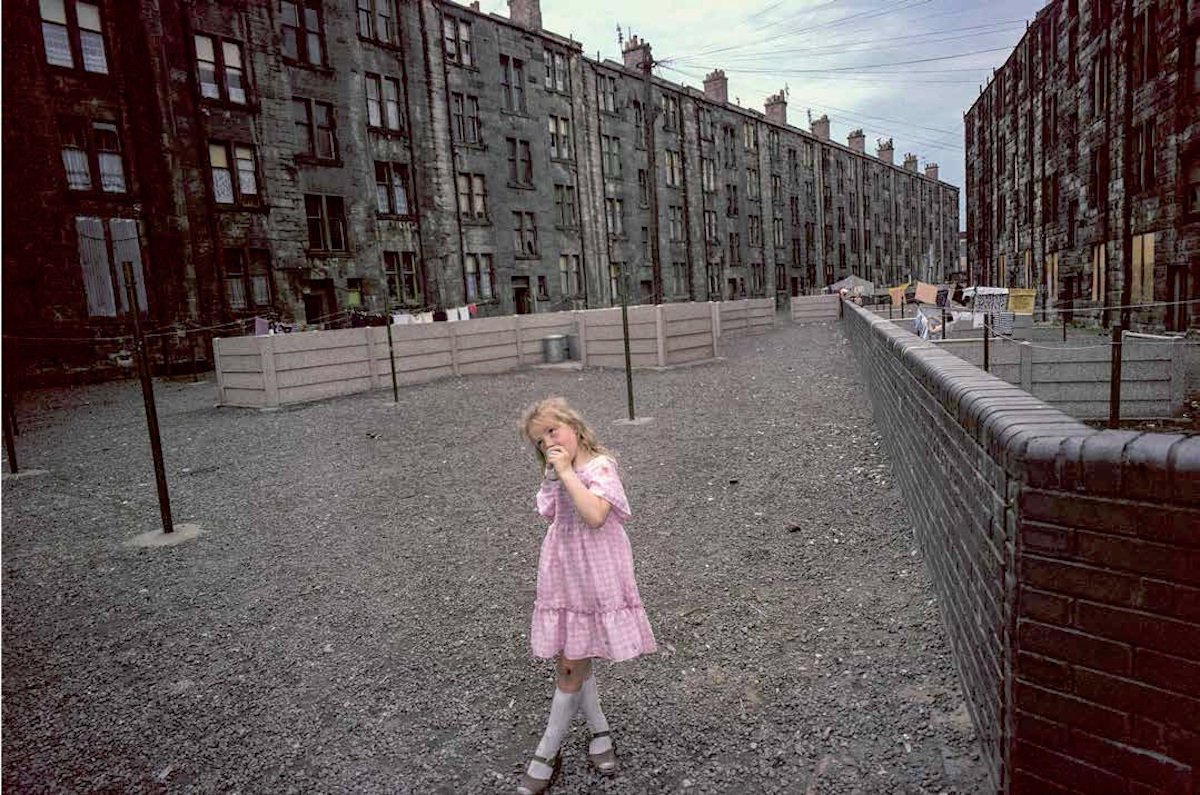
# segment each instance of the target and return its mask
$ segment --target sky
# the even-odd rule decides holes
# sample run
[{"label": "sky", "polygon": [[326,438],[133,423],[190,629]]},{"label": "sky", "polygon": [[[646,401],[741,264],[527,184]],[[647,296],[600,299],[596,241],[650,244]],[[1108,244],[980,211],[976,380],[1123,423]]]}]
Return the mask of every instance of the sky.
[{"label": "sky", "polygon": [[[808,129],[807,114],[830,116],[832,139],[845,144],[849,131],[862,127],[871,153],[877,138],[893,138],[897,164],[907,152],[918,155],[922,172],[927,163],[939,163],[939,179],[964,188],[963,117],[996,67],[1004,62],[1045,0],[751,0],[744,5],[733,2],[644,3],[637,0],[542,0],[543,27],[581,42],[586,55],[621,60],[617,33],[637,35],[651,44],[655,59],[666,62],[655,71],[661,78],[702,89],[704,75],[719,67],[727,73],[730,101],[762,111],[764,97],[787,88],[789,123]],[[480,10],[508,15],[506,0],[483,0]],[[960,227],[965,229],[965,190],[960,190]]]}]

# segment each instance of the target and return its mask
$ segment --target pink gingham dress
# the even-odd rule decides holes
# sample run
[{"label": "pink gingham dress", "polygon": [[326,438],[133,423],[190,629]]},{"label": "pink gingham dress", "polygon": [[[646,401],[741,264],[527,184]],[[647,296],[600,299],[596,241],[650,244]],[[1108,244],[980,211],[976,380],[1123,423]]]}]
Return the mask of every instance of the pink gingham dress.
[{"label": "pink gingham dress", "polygon": [[539,658],[553,658],[560,654],[568,659],[599,658],[618,662],[656,651],[656,644],[635,581],[631,546],[622,523],[631,517],[628,502],[613,459],[598,455],[575,471],[586,488],[613,506],[601,528],[589,528],[581,518],[561,481],[545,479],[536,496],[537,512],[551,521],[540,552],[536,597],[531,626],[532,653]]}]

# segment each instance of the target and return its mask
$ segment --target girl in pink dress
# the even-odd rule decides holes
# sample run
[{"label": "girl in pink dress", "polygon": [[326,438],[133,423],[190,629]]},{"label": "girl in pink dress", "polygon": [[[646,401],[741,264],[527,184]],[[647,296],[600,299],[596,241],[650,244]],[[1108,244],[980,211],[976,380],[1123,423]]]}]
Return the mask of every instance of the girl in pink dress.
[{"label": "girl in pink dress", "polygon": [[518,789],[519,795],[538,795],[550,786],[562,766],[558,750],[576,712],[583,712],[592,734],[587,756],[599,772],[608,775],[616,771],[616,756],[607,721],[600,708],[592,658],[621,662],[657,650],[635,581],[631,547],[623,526],[631,514],[614,458],[599,444],[595,434],[563,398],[549,398],[534,405],[523,415],[522,432],[532,444],[545,476],[536,498],[538,513],[551,521],[540,551],[536,597],[531,626],[531,647],[535,657],[557,660],[557,684],[546,729]]}]

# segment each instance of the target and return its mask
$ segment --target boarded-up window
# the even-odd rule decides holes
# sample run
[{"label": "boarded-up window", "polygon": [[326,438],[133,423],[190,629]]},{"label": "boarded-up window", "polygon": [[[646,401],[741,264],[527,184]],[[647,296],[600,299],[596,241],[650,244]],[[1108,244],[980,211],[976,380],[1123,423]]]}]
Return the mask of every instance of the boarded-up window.
[{"label": "boarded-up window", "polygon": [[1091,276],[1092,280],[1091,301],[1102,304],[1105,300],[1107,286],[1106,259],[1106,247],[1104,243],[1094,245],[1091,264],[1092,270]]},{"label": "boarded-up window", "polygon": [[1154,302],[1155,233],[1133,236],[1132,263],[1131,303],[1136,304]]},{"label": "boarded-up window", "polygon": [[145,312],[147,301],[140,252],[140,241],[136,221],[129,219],[110,219],[107,231],[103,220],[95,217],[76,217],[76,226],[81,268],[89,317],[113,317],[128,310],[122,262],[132,262],[139,307]]}]

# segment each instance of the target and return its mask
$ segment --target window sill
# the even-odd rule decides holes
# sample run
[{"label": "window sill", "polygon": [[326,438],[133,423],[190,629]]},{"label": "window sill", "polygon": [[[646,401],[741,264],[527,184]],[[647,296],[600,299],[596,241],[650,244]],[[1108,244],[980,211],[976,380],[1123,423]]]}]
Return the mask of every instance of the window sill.
[{"label": "window sill", "polygon": [[321,166],[327,167],[340,168],[344,166],[343,160],[339,157],[331,159],[327,158],[322,158],[311,155],[301,154],[295,154],[293,158],[294,163],[298,165]]},{"label": "window sill", "polygon": [[501,115],[530,121],[534,121],[534,117],[525,110],[520,110],[501,108],[500,113]]},{"label": "window sill", "polygon": [[629,238],[627,234],[623,233],[610,233],[607,235],[610,240],[620,242],[628,242]]},{"label": "window sill", "polygon": [[235,102],[227,99],[200,96],[200,106],[205,109],[219,109],[223,111],[235,111],[251,113],[258,113],[261,109],[257,100],[249,99],[244,103]]},{"label": "window sill", "polygon": [[394,129],[378,126],[368,125],[368,132],[388,139],[401,138],[408,138],[407,131],[400,129]]},{"label": "window sill", "polygon": [[357,38],[361,43],[373,45],[382,49],[397,53],[401,52],[401,46],[391,42],[365,36],[360,33]]},{"label": "window sill", "polygon": [[400,214],[396,213],[383,213],[376,211],[376,218],[379,220],[383,220],[401,222],[415,222],[415,215],[411,213]]},{"label": "window sill", "polygon": [[76,189],[66,188],[66,196],[73,197],[82,200],[94,201],[97,200],[110,200],[121,201],[125,203],[135,203],[135,197],[132,192],[127,190],[119,192],[113,191],[105,191],[98,189]]},{"label": "window sill", "polygon": [[488,150],[487,144],[480,141],[459,141],[455,140],[453,144],[455,148],[473,150],[484,152]]},{"label": "window sill", "polygon": [[305,254],[310,257],[315,257],[324,258],[328,257],[333,258],[344,258],[350,256],[351,252],[347,249],[343,250],[331,250],[305,249]]},{"label": "window sill", "polygon": [[256,213],[257,214],[269,214],[271,208],[269,204],[263,203],[258,204],[218,203],[214,202],[215,209],[220,212]]},{"label": "window sill", "polygon": [[517,190],[531,191],[537,189],[533,183],[521,183],[509,181],[507,182],[507,186],[512,189]]},{"label": "window sill", "polygon": [[480,73],[480,68],[473,63],[467,64],[455,59],[451,59],[443,56],[443,59],[446,64],[465,71]]},{"label": "window sill", "polygon": [[476,227],[489,227],[493,225],[493,221],[488,217],[484,217],[464,216],[460,215],[460,221],[465,225]]},{"label": "window sill", "polygon": [[310,62],[304,61],[284,56],[281,59],[284,64],[291,67],[302,69],[327,76],[335,76],[336,70],[325,64],[314,64]]},{"label": "window sill", "polygon": [[567,158],[551,156],[549,159],[551,163],[557,163],[565,166],[569,166],[573,167],[575,164],[575,159],[571,157],[565,157]]},{"label": "window sill", "polygon": [[519,252],[514,254],[514,260],[533,261],[540,261],[541,257],[539,252]]}]

